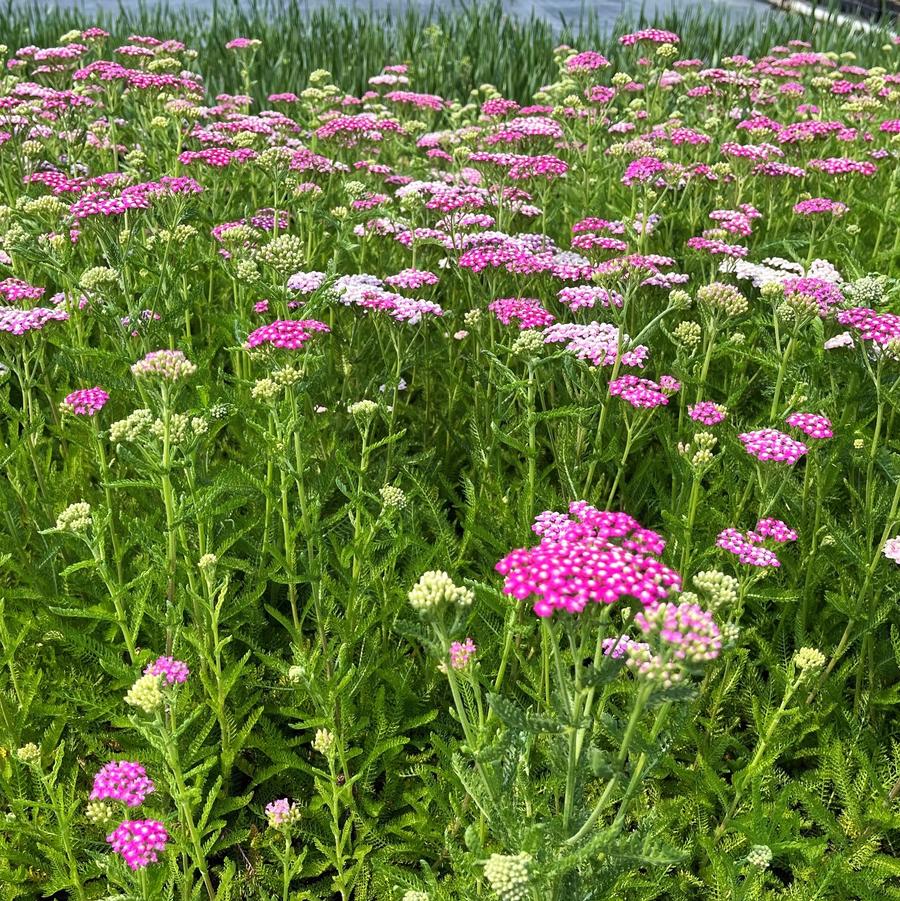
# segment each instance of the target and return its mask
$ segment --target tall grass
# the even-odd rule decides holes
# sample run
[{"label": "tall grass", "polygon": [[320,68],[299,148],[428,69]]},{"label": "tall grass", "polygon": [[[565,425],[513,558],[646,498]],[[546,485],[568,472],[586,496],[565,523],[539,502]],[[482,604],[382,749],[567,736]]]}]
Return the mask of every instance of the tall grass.
[{"label": "tall grass", "polygon": [[110,11],[88,11],[76,4],[53,5],[17,0],[0,0],[0,42],[13,48],[33,43],[43,46],[55,43],[64,32],[90,24],[102,25],[119,41],[135,33],[179,38],[200,51],[198,67],[209,75],[210,92],[238,89],[240,82],[235,56],[224,50],[225,41],[239,34],[263,39],[266,63],[258,69],[255,90],[258,99],[273,91],[297,90],[305,86],[308,73],[320,67],[333,72],[348,91],[362,92],[368,77],[386,62],[408,61],[415,64],[417,88],[457,97],[486,82],[496,85],[506,96],[523,100],[556,75],[551,49],[560,43],[602,48],[618,62],[617,48],[612,46],[611,33],[645,23],[676,30],[683,38],[685,53],[713,64],[736,48],[753,57],[791,39],[811,40],[838,52],[853,51],[863,64],[872,62],[890,35],[885,31],[864,32],[849,25],[764,10],[760,15],[724,16],[721,9],[692,5],[653,18],[652,24],[643,10],[617,21],[599,17],[586,5],[578,19],[554,23],[533,15],[511,16],[499,0],[435,3],[428,7],[399,5],[386,9],[335,6],[311,8],[302,0],[239,0],[212,3],[208,8],[141,2]]}]

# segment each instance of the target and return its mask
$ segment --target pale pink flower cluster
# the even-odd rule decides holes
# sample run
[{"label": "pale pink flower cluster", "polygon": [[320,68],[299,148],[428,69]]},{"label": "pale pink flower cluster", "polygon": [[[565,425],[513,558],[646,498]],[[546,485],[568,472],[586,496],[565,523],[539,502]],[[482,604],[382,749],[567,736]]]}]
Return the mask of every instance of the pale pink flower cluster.
[{"label": "pale pink flower cluster", "polygon": [[790,426],[799,430],[811,438],[818,439],[829,439],[833,437],[832,423],[829,418],[823,415],[806,412],[795,412],[786,417],[786,423]]},{"label": "pale pink flower cluster", "polygon": [[384,282],[392,287],[410,290],[416,290],[425,286],[432,286],[437,284],[439,280],[438,276],[431,272],[426,270],[420,270],[413,268],[407,268],[391,276],[385,277]]},{"label": "pale pink flower cluster", "polygon": [[767,428],[742,434],[738,436],[744,445],[746,452],[764,462],[770,461],[792,465],[808,452],[808,447],[801,442],[776,429]]},{"label": "pale pink flower cluster", "polygon": [[180,350],[162,349],[147,353],[143,359],[138,361],[131,366],[131,370],[134,375],[145,377],[152,376],[161,378],[167,381],[179,381],[189,377],[195,373],[197,368]]},{"label": "pale pink flower cluster", "polygon": [[[565,343],[567,351],[574,354],[578,359],[589,360],[593,366],[612,366],[618,357],[625,367],[642,367],[650,350],[644,345],[639,345],[619,353],[620,339],[618,330],[614,325],[604,322],[593,321],[585,325],[574,323],[554,323],[543,331],[544,344]],[[627,347],[630,341],[629,335],[622,334],[621,339],[622,348]]]},{"label": "pale pink flower cluster", "polygon": [[306,295],[311,294],[321,288],[326,279],[326,273],[319,271],[310,271],[306,272],[298,272],[291,275],[287,281],[287,289],[294,292]]},{"label": "pale pink flower cluster", "polygon": [[899,565],[900,565],[900,535],[887,540],[884,545],[883,550],[883,555],[888,559]]},{"label": "pale pink flower cluster", "polygon": [[738,557],[740,563],[761,568],[770,567],[780,567],[781,563],[773,551],[759,545],[761,538],[753,532],[743,533],[733,528],[727,528],[718,535],[716,545]]},{"label": "pale pink flower cluster", "polygon": [[622,308],[624,301],[622,295],[615,291],[598,286],[590,285],[565,286],[558,293],[559,301],[569,307],[573,312],[584,308],[591,309],[598,305],[607,308],[611,307]]},{"label": "pale pink flower cluster", "polygon": [[266,806],[265,811],[268,822],[272,828],[279,829],[292,824],[298,819],[300,814],[299,809],[296,803],[290,801],[286,798],[282,798],[271,802]]},{"label": "pale pink flower cluster", "polygon": [[618,637],[608,637],[603,639],[601,645],[603,655],[615,659],[620,659],[629,654],[632,654],[638,651],[649,651],[649,644],[642,642],[638,642],[627,635],[623,635]]},{"label": "pale pink flower cluster", "polygon": [[476,646],[471,638],[467,637],[464,642],[454,641],[450,646],[449,652],[450,660],[450,664],[453,669],[460,670],[465,669],[474,657],[477,651]]},{"label": "pale pink flower cluster", "polygon": [[670,648],[669,657],[690,664],[697,664],[713,660],[718,657],[722,647],[722,641],[720,631],[711,613],[694,603],[684,603],[676,604],[669,602],[638,612],[633,620],[645,635],[655,635]]}]

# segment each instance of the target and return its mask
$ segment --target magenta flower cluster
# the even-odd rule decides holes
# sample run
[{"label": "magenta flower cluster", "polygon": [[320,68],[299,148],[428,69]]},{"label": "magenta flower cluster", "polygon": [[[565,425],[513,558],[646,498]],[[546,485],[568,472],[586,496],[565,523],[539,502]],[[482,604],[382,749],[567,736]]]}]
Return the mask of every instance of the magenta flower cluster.
[{"label": "magenta flower cluster", "polygon": [[69,411],[75,415],[92,416],[103,408],[109,399],[109,394],[99,386],[87,389],[79,389],[66,396],[64,404]]},{"label": "magenta flower cluster", "polygon": [[544,308],[539,299],[533,298],[502,298],[492,301],[487,307],[503,325],[508,325],[515,319],[520,329],[540,328],[555,322],[555,316]]},{"label": "magenta flower cluster", "polygon": [[143,671],[145,675],[153,675],[161,677],[162,682],[168,685],[181,684],[185,683],[189,677],[190,671],[187,664],[170,656],[160,656],[153,662],[147,665]]},{"label": "magenta flower cluster", "polygon": [[141,805],[147,796],[155,790],[155,785],[147,775],[144,767],[138,763],[125,760],[107,763],[95,775],[92,789],[90,796],[90,800],[113,800],[122,803],[131,808]]},{"label": "magenta flower cluster", "polygon": [[549,512],[538,517],[533,530],[543,538],[537,546],[513,550],[494,567],[505,577],[503,592],[521,600],[534,596],[533,609],[538,616],[548,617],[558,610],[579,614],[591,603],[611,604],[629,596],[649,607],[664,600],[670,591],[680,588],[680,575],[657,559],[665,546],[660,536],[644,528],[627,513],[600,511],[584,502],[571,504],[569,515]]},{"label": "magenta flower cluster", "polygon": [[799,430],[811,438],[823,440],[832,438],[834,434],[830,419],[823,415],[806,412],[795,412],[786,417],[786,423],[790,426]]},{"label": "magenta flower cluster", "polygon": [[275,348],[294,350],[301,349],[313,336],[314,332],[330,332],[330,328],[325,324],[317,320],[277,320],[269,324],[257,328],[248,335],[245,345],[249,350],[265,344]]},{"label": "magenta flower cluster", "polygon": [[808,452],[808,447],[803,443],[776,429],[767,428],[742,434],[739,437],[744,446],[747,453],[764,462],[777,462],[792,465]]},{"label": "magenta flower cluster", "polygon": [[162,823],[153,819],[145,820],[127,820],[122,822],[106,839],[114,851],[122,856],[129,868],[136,871],[158,861],[158,854],[164,851],[170,836]]},{"label": "magenta flower cluster", "polygon": [[696,421],[708,426],[712,426],[720,423],[726,419],[727,415],[727,411],[724,406],[710,401],[702,401],[688,407],[688,414],[692,420]]}]

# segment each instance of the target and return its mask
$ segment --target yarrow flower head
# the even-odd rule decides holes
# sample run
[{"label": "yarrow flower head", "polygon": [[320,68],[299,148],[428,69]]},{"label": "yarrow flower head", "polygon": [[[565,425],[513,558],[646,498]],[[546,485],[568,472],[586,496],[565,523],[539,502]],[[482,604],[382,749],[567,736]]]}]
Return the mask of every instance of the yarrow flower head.
[{"label": "yarrow flower head", "polygon": [[143,803],[146,797],[155,790],[155,786],[142,765],[136,762],[126,761],[109,762],[95,775],[90,799],[94,801],[107,799],[120,802],[131,808],[136,807]]},{"label": "yarrow flower head", "polygon": [[795,654],[793,660],[795,667],[807,676],[816,672],[824,667],[826,659],[822,652],[814,648],[805,647],[798,650]]},{"label": "yarrow flower head", "polygon": [[884,545],[883,550],[883,555],[888,559],[899,565],[900,565],[900,535],[887,540]]},{"label": "yarrow flower head", "polygon": [[824,415],[802,412],[795,412],[786,417],[786,424],[801,431],[809,437],[817,439],[829,439],[833,437],[832,422]]},{"label": "yarrow flower head", "polygon": [[775,429],[766,428],[759,430],[738,435],[747,453],[764,462],[770,461],[792,465],[808,452],[808,446]]},{"label": "yarrow flower head", "polygon": [[630,374],[626,374],[609,383],[608,389],[611,396],[619,396],[633,407],[649,409],[668,404],[670,394],[676,392],[680,387],[677,381],[666,376],[662,376],[659,383]]},{"label": "yarrow flower head", "polygon": [[126,703],[139,709],[148,714],[155,712],[163,703],[164,699],[161,689],[161,677],[153,674],[145,674],[138,678],[128,691],[124,699]]},{"label": "yarrow flower head", "polygon": [[447,573],[443,571],[429,571],[422,574],[415,586],[410,590],[408,597],[410,604],[420,613],[426,613],[434,611],[446,606],[470,606],[474,600],[474,594],[471,589],[456,585]]},{"label": "yarrow flower head", "polygon": [[168,685],[181,684],[186,682],[190,672],[187,664],[170,656],[161,656],[143,670],[144,674],[160,677],[163,683]]},{"label": "yarrow flower head", "polygon": [[163,349],[150,352],[142,359],[131,365],[131,371],[135,376],[144,377],[155,377],[174,382],[185,380],[194,374],[197,370],[197,366],[185,357],[183,351]]},{"label": "yarrow flower head", "polygon": [[752,532],[743,533],[733,528],[727,528],[718,535],[715,545],[738,557],[740,563],[761,568],[773,567],[777,568],[781,566],[780,561],[775,553],[767,548],[758,545],[764,538]]},{"label": "yarrow flower head", "polygon": [[75,415],[92,416],[102,408],[109,401],[109,394],[99,386],[87,389],[79,389],[67,395],[63,403],[64,410]]},{"label": "yarrow flower head", "polygon": [[55,526],[58,531],[78,533],[87,531],[92,526],[91,507],[87,502],[81,501],[70,505],[58,515]]},{"label": "yarrow flower head", "polygon": [[721,423],[727,417],[727,407],[710,401],[704,401],[693,405],[688,408],[688,414],[692,420],[700,422],[705,425],[710,426]]},{"label": "yarrow flower head", "polygon": [[770,518],[766,518],[758,521],[753,533],[757,540],[770,539],[778,543],[783,543],[796,541],[798,537],[798,533],[781,520]]},{"label": "yarrow flower head", "polygon": [[526,901],[529,897],[529,867],[532,855],[522,852],[515,855],[502,855],[493,853],[484,865],[484,872],[485,878],[500,901]]},{"label": "yarrow flower head", "polygon": [[164,825],[156,820],[149,819],[145,820],[125,820],[105,839],[116,853],[120,854],[129,867],[136,871],[158,861],[158,854],[165,850],[169,835]]},{"label": "yarrow flower head", "polygon": [[495,569],[505,577],[503,592],[519,600],[534,597],[533,608],[537,616],[548,617],[558,610],[579,614],[591,603],[611,604],[626,597],[634,598],[649,607],[664,600],[670,591],[680,589],[680,576],[657,559],[666,544],[658,534],[642,527],[633,517],[621,512],[600,511],[584,502],[573,502],[569,515],[547,511],[538,517],[533,529],[543,539],[537,546],[514,550],[496,564]]},{"label": "yarrow flower head", "polygon": [[310,340],[314,332],[330,332],[330,328],[325,324],[317,320],[277,320],[269,324],[259,327],[249,334],[245,345],[249,350],[265,344],[275,348],[295,350],[300,349]]},{"label": "yarrow flower head", "polygon": [[722,643],[720,632],[712,615],[697,604],[684,602],[677,604],[670,602],[646,609],[635,615],[634,621],[644,634],[655,636],[668,647],[667,656],[689,664],[697,664],[715,659],[721,651]]},{"label": "yarrow flower head", "polygon": [[280,830],[288,829],[300,819],[300,810],[298,805],[286,798],[282,798],[274,801],[268,804],[265,809],[266,816],[270,827]]},{"label": "yarrow flower head", "polygon": [[472,639],[467,637],[464,642],[454,641],[450,646],[449,652],[450,660],[450,664],[453,669],[460,670],[465,669],[478,651]]}]

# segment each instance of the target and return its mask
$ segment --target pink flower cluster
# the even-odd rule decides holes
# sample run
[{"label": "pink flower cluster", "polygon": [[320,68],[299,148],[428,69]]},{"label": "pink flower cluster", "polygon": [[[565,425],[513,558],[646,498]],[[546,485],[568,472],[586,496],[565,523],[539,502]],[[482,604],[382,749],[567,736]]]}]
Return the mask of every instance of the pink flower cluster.
[{"label": "pink flower cluster", "polygon": [[839,286],[833,282],[825,279],[809,276],[802,276],[798,277],[788,277],[782,281],[786,298],[800,296],[809,298],[816,303],[820,316],[825,317],[833,307],[844,302],[844,296]]},{"label": "pink flower cluster", "polygon": [[670,657],[689,664],[699,664],[717,658],[721,652],[722,642],[720,631],[712,615],[695,603],[675,603],[667,602],[637,613],[634,618],[635,623],[645,635],[655,635],[670,648]]},{"label": "pink flower cluster", "polygon": [[99,386],[87,389],[79,389],[66,396],[64,404],[68,411],[76,415],[92,416],[101,409],[109,401],[109,394]]},{"label": "pink flower cluster", "polygon": [[742,433],[739,437],[744,446],[747,453],[764,462],[770,461],[792,465],[808,452],[808,447],[801,442],[778,430],[770,428],[766,428],[757,431]]},{"label": "pink flower cluster", "polygon": [[107,763],[95,775],[92,790],[90,796],[90,800],[112,800],[120,802],[131,808],[141,805],[147,796],[155,790],[154,782],[148,777],[142,764],[125,760]]},{"label": "pink flower cluster", "polygon": [[718,535],[716,545],[738,557],[740,563],[761,568],[770,567],[780,567],[781,563],[775,554],[767,548],[759,546],[757,537],[753,532],[743,533],[733,528],[727,528]]},{"label": "pink flower cluster", "polygon": [[609,395],[621,397],[633,407],[649,409],[668,404],[670,394],[677,392],[681,385],[670,376],[663,376],[658,383],[649,379],[638,377],[630,374],[626,374],[609,383]]},{"label": "pink flower cluster", "polygon": [[182,684],[186,682],[190,673],[187,664],[170,656],[161,656],[149,665],[143,671],[145,675],[153,675],[161,677],[162,681],[169,685]]},{"label": "pink flower cluster", "polygon": [[722,405],[709,401],[703,401],[688,407],[688,413],[691,419],[708,426],[712,426],[721,423],[727,416],[727,409]]},{"label": "pink flower cluster", "polygon": [[746,247],[742,245],[734,245],[718,239],[700,236],[689,238],[686,243],[688,247],[695,250],[704,251],[714,256],[726,256],[736,258],[742,258],[747,256],[748,251]]},{"label": "pink flower cluster", "polygon": [[793,212],[799,215],[807,216],[819,214],[830,214],[837,217],[844,215],[849,209],[847,205],[841,202],[822,197],[818,197],[798,202],[793,207]]},{"label": "pink flower cluster", "polygon": [[868,308],[857,307],[846,310],[838,311],[837,320],[840,324],[849,326],[859,332],[859,339],[866,341],[870,341],[882,347],[897,339],[900,339],[900,315],[892,313],[880,313]]},{"label": "pink flower cluster", "polygon": [[60,321],[68,320],[69,315],[65,310],[57,309],[51,309],[40,307],[24,310],[6,307],[0,307],[0,330],[18,336],[24,335],[28,332],[41,330],[47,322],[55,320]]},{"label": "pink flower cluster", "polygon": [[790,426],[799,430],[811,438],[820,439],[829,439],[833,437],[832,422],[823,415],[805,412],[795,412],[786,417],[786,423]]},{"label": "pink flower cluster", "polygon": [[24,300],[37,300],[41,298],[44,293],[45,289],[40,287],[34,286],[20,279],[10,277],[0,281],[0,298],[4,298],[8,303],[12,304]]},{"label": "pink flower cluster", "polygon": [[454,641],[450,646],[449,652],[450,660],[450,664],[453,669],[460,670],[465,669],[474,657],[477,651],[476,646],[471,638],[467,637],[464,642]]},{"label": "pink flower cluster", "polygon": [[493,301],[487,307],[503,325],[509,325],[513,319],[517,320],[519,329],[539,328],[555,322],[555,316],[544,308],[538,298],[501,298]]},{"label": "pink flower cluster", "polygon": [[565,63],[565,67],[569,72],[578,73],[584,73],[607,67],[611,64],[601,53],[594,51],[585,51],[576,54],[568,58]]},{"label": "pink flower cluster", "polygon": [[252,349],[262,345],[270,345],[276,348],[293,350],[302,349],[307,342],[312,338],[315,332],[330,332],[330,328],[325,324],[317,320],[277,320],[269,324],[261,326],[250,333],[245,343],[245,347]]},{"label": "pink flower cluster", "polygon": [[798,537],[797,532],[789,527],[781,520],[770,518],[758,520],[755,528],[751,534],[759,539],[764,539],[768,538],[778,543],[783,543],[796,541]]},{"label": "pink flower cluster", "polygon": [[439,280],[438,276],[431,272],[426,270],[420,270],[413,268],[407,268],[394,275],[384,278],[385,283],[392,287],[410,290],[417,290],[425,286],[432,286],[437,284]]},{"label": "pink flower cluster", "polygon": [[670,591],[680,589],[680,575],[656,559],[665,546],[663,540],[625,513],[598,510],[583,502],[575,502],[570,507],[569,517],[559,513],[543,513],[532,528],[543,538],[538,546],[515,550],[498,562],[496,568],[505,578],[503,592],[521,600],[534,596],[534,612],[540,617],[549,617],[558,609],[578,614],[590,603],[610,604],[629,596],[650,607],[665,599]]},{"label": "pink flower cluster", "polygon": [[106,839],[114,851],[122,856],[129,868],[136,871],[158,861],[158,854],[164,851],[170,837],[164,825],[156,820],[148,819],[146,820],[125,820]]},{"label": "pink flower cluster", "polygon": [[[622,365],[629,367],[643,367],[650,350],[643,344],[619,352],[620,340],[618,329],[609,323],[593,321],[585,325],[574,323],[554,323],[544,330],[544,344],[565,343],[567,351],[572,353],[579,359],[588,360],[595,366],[613,366],[618,356]],[[630,343],[629,335],[622,334],[621,339],[622,349]]]},{"label": "pink flower cluster", "polygon": [[623,35],[619,39],[619,43],[624,46],[632,46],[640,42],[646,42],[662,44],[679,44],[680,38],[676,33],[661,29],[651,27],[642,29],[635,32]]},{"label": "pink flower cluster", "polygon": [[608,637],[603,639],[601,645],[603,655],[614,659],[620,659],[631,653],[638,651],[649,651],[649,644],[636,641],[626,634],[618,637]]},{"label": "pink flower cluster", "polygon": [[599,286],[588,285],[566,286],[558,292],[558,300],[574,312],[584,308],[591,309],[598,305],[605,308],[614,307],[619,308],[623,307],[624,299],[620,293]]}]

